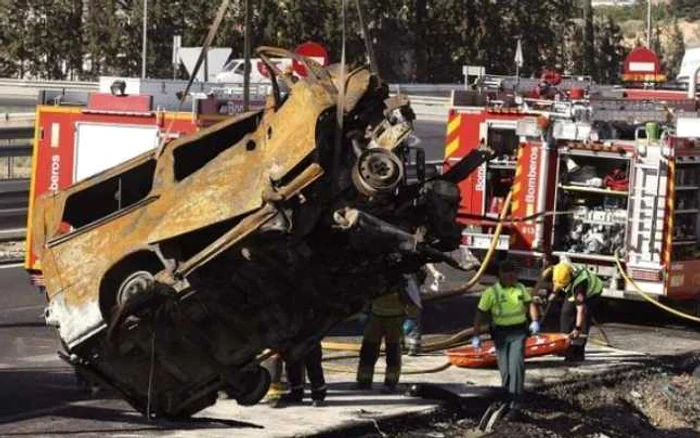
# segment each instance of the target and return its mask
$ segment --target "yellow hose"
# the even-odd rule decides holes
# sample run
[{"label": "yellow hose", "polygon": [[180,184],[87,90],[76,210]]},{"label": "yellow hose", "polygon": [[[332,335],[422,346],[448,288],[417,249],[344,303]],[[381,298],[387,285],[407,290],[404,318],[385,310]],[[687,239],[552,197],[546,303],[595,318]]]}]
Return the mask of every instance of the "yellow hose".
[{"label": "yellow hose", "polygon": [[[513,193],[511,190],[506,198],[499,217],[499,222],[497,226],[489,248],[479,270],[466,284],[455,290],[447,292],[438,296],[426,297],[425,301],[428,302],[437,299],[445,298],[462,294],[475,286],[483,275],[490,264],[492,258],[498,243],[503,227],[506,222],[504,220],[508,212],[511,202]],[[468,328],[451,336],[445,340],[425,344],[423,350],[428,352],[447,348],[464,337],[473,334],[473,328]],[[322,348],[327,350],[342,351],[349,351],[360,352],[360,345],[356,343],[322,342]]]},{"label": "yellow hose", "polygon": [[464,285],[457,289],[439,294],[433,294],[426,296],[425,301],[429,302],[434,300],[448,298],[454,296],[463,294],[476,285],[485,272],[489,265],[497,247],[502,230],[506,222],[504,221],[510,207],[513,194],[511,190],[505,199],[504,204],[498,219],[498,223],[490,245],[479,269],[475,275]]},{"label": "yellow hose", "polygon": [[700,318],[689,315],[665,305],[650,297],[647,292],[643,291],[635,281],[628,276],[622,266],[618,254],[615,255],[615,260],[618,270],[626,282],[632,285],[635,293],[636,293],[644,299],[659,308],[677,316],[694,322],[700,322]]},{"label": "yellow hose", "polygon": [[[448,361],[436,367],[425,369],[401,369],[401,375],[413,375],[435,373],[443,371],[451,367],[453,365]],[[339,373],[354,374],[357,372],[357,368],[348,366],[340,366],[324,364],[323,369],[327,371]],[[386,374],[382,371],[378,370],[374,373],[381,375]]]}]

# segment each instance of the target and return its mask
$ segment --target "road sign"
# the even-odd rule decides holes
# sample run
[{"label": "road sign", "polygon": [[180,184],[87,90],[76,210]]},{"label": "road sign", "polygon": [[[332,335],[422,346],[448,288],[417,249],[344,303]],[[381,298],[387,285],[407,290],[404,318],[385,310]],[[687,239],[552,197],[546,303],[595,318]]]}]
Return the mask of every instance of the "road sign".
[{"label": "road sign", "polygon": [[[304,42],[295,49],[296,54],[312,59],[323,66],[327,66],[329,63],[329,55],[326,49],[320,44],[312,42]],[[307,75],[306,67],[294,59],[293,64],[293,69],[299,76],[304,77]]]},{"label": "road sign", "polygon": [[268,78],[269,78],[270,74],[266,65],[261,61],[257,61],[257,67],[258,71],[263,77]]},{"label": "road sign", "polygon": [[656,54],[651,50],[645,47],[637,47],[631,51],[625,60],[624,65],[623,80],[634,82],[663,82],[665,77],[660,70],[660,63]]}]

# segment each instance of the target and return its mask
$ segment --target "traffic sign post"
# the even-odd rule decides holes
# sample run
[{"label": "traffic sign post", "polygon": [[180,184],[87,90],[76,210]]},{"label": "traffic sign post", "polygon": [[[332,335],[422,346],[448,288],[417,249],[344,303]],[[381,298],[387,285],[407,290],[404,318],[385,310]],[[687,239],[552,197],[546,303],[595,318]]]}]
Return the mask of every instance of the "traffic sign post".
[{"label": "traffic sign post", "polygon": [[[329,55],[327,50],[321,45],[317,43],[309,41],[301,44],[293,51],[298,55],[312,59],[322,66],[326,66],[329,65]],[[295,59],[293,62],[293,70],[301,77],[306,77],[308,73],[306,67]]]}]

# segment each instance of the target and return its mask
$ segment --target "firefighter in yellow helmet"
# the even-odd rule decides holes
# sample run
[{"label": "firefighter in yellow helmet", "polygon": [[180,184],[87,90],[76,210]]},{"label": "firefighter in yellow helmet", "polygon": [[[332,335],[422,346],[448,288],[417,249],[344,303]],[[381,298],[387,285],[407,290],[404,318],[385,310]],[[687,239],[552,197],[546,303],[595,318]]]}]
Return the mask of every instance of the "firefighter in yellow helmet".
[{"label": "firefighter in yellow helmet", "polygon": [[[510,260],[505,260],[499,266],[499,281],[485,290],[480,299],[474,323],[474,336],[472,342],[473,348],[480,348],[481,344],[480,337],[482,322],[489,316],[491,321],[491,333],[496,349],[498,366],[502,379],[502,385],[508,392],[511,399],[510,403],[509,418],[517,416],[524,389],[525,365],[524,361],[525,343],[529,331],[536,335],[539,331],[539,315],[538,308],[533,302],[530,292],[522,284],[517,281],[517,272],[516,267]],[[528,312],[531,318],[531,322],[528,329]]]},{"label": "firefighter in yellow helmet", "polygon": [[584,267],[577,267],[567,262],[560,262],[552,269],[552,279],[553,293],[550,297],[550,301],[560,295],[565,296],[560,317],[560,332],[569,334],[573,344],[566,356],[566,361],[585,361],[585,347],[592,320],[600,301],[603,288],[603,282],[599,277]]}]

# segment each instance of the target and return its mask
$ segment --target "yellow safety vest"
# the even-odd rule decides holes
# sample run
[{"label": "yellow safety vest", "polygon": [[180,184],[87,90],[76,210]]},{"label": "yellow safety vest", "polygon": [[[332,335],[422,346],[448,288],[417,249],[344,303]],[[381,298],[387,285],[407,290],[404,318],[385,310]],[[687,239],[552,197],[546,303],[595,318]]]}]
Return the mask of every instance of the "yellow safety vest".
[{"label": "yellow safety vest", "polygon": [[525,304],[531,302],[531,297],[524,285],[520,283],[515,283],[512,287],[505,288],[498,282],[485,291],[480,300],[478,307],[481,311],[490,312],[493,324],[497,326],[511,326],[523,324],[527,321],[527,308]]}]

